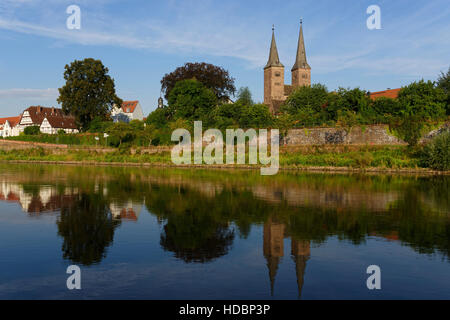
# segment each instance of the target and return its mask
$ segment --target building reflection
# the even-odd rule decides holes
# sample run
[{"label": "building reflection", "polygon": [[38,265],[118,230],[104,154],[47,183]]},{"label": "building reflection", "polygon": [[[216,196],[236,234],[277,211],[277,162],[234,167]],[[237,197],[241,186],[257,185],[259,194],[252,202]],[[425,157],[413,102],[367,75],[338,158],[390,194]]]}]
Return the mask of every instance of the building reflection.
[{"label": "building reflection", "polygon": [[[160,248],[171,253],[177,260],[189,263],[209,263],[225,256],[231,251],[236,237],[247,238],[254,226],[263,225],[263,254],[268,272],[270,292],[273,296],[277,276],[284,255],[290,255],[284,246],[284,241],[290,238],[290,254],[295,266],[295,272],[299,298],[304,287],[306,267],[311,255],[310,243],[325,243],[330,236],[338,236],[360,246],[368,236],[403,243],[422,253],[440,252],[447,258],[450,254],[448,239],[448,182],[437,179],[421,181],[419,190],[415,180],[398,180],[405,185],[398,187],[389,180],[346,177],[323,182],[323,176],[311,176],[306,180],[296,181],[272,180],[268,183],[262,181],[234,183],[238,176],[222,181],[209,176],[201,178],[179,175],[155,173],[150,175],[136,173],[118,176],[117,172],[99,171],[98,175],[83,176],[76,170],[68,177],[69,168],[50,174],[38,172],[31,179],[24,170],[23,176],[0,176],[0,200],[19,204],[23,211],[35,217],[45,213],[57,215],[58,233],[63,239],[62,251],[65,258],[84,264],[100,263],[114,239],[115,232],[121,223],[139,221],[144,204],[148,213],[157,219],[160,224]],[[427,197],[428,192],[432,194],[432,198]]]},{"label": "building reflection", "polygon": [[[264,223],[263,234],[263,252],[269,273],[271,295],[273,296],[275,280],[279,265],[284,254],[284,242],[286,226],[282,223],[277,222],[272,216]],[[303,286],[306,264],[310,257],[310,241],[306,240],[296,240],[291,237],[291,253],[295,266],[299,299],[301,296]]]}]

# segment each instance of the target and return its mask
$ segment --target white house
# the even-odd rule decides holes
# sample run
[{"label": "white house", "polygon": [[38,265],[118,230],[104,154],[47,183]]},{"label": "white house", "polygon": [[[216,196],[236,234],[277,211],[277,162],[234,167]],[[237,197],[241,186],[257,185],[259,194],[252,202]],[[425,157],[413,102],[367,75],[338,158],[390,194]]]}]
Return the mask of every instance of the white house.
[{"label": "white house", "polygon": [[20,116],[16,117],[2,118],[0,118],[0,137],[4,137],[18,136],[19,134],[19,129],[18,124],[20,120]]},{"label": "white house", "polygon": [[138,120],[142,121],[144,118],[143,110],[138,100],[134,101],[124,101],[119,109],[115,104],[111,112],[111,116],[114,122],[129,122],[133,120]]},{"label": "white house", "polygon": [[31,126],[36,126],[40,127],[40,132],[48,134],[57,134],[59,130],[63,130],[67,133],[79,133],[73,116],[67,115],[60,109],[54,107],[50,108],[39,106],[31,106],[23,112],[18,125],[18,131],[23,132],[26,127]]},{"label": "white house", "polygon": [[50,118],[45,117],[40,126],[40,130],[42,133],[49,134],[56,134],[61,130],[62,130],[66,133],[77,133],[79,132],[76,126],[75,121],[73,118],[68,117],[62,118],[64,117],[48,117]]}]

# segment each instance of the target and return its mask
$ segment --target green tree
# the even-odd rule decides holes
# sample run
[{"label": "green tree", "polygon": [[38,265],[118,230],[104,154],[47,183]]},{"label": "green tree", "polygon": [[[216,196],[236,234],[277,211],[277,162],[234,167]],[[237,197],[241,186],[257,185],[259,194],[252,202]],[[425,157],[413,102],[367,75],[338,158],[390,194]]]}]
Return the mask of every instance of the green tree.
[{"label": "green tree", "polygon": [[157,128],[161,128],[166,126],[170,117],[168,113],[168,109],[166,108],[157,108],[157,109],[150,113],[146,119],[146,123],[149,125],[154,125],[156,129]]},{"label": "green tree", "polygon": [[118,122],[113,125],[107,129],[107,133],[111,136],[107,139],[109,139],[109,143],[117,147],[121,147],[122,143],[129,142],[133,141],[136,136],[135,132],[133,131],[131,126],[129,124],[121,122]]},{"label": "green tree", "polygon": [[183,66],[178,68],[174,71],[165,75],[161,81],[161,89],[165,94],[165,98],[168,99],[171,92],[179,81],[193,79],[195,79],[200,82],[214,93],[219,101],[224,101],[226,100],[235,93],[236,89],[234,85],[234,80],[225,69],[211,64],[203,63],[187,63]]},{"label": "green tree", "polygon": [[445,75],[442,71],[438,79],[437,84],[438,88],[442,89],[446,95],[447,99],[446,100],[446,111],[447,115],[450,115],[450,66],[446,74]]},{"label": "green tree", "polygon": [[253,105],[254,103],[253,99],[252,101],[252,96],[251,92],[248,87],[241,87],[238,92],[237,97],[238,99],[236,100],[246,105]]},{"label": "green tree", "polygon": [[288,98],[282,108],[283,111],[288,113],[294,117],[298,124],[303,125],[321,125],[325,120],[324,107],[326,106],[328,94],[327,88],[321,84],[313,84],[311,87],[307,86],[303,86],[295,90]]},{"label": "green tree", "polygon": [[81,61],[77,60],[73,61],[70,65],[65,66],[64,78],[66,82],[62,88],[59,88],[59,96],[57,100],[62,106],[63,111],[67,114],[71,114],[75,116],[78,125],[82,131],[88,130],[91,122],[97,117],[106,120],[114,104],[121,105],[123,101],[116,95],[114,81],[108,74],[108,70],[100,60],[89,58]]},{"label": "green tree", "polygon": [[382,97],[378,98],[372,102],[372,107],[376,114],[380,116],[392,115],[394,116],[399,114],[401,109],[399,101],[396,99],[389,98],[385,97]]},{"label": "green tree", "polygon": [[239,124],[242,128],[267,128],[273,125],[274,120],[272,115],[269,109],[266,105],[262,104],[256,104],[252,106],[245,106],[242,111],[242,114],[240,119]]},{"label": "green tree", "polygon": [[181,118],[189,120],[202,120],[204,121],[208,119],[208,115],[217,104],[217,99],[213,92],[197,80],[182,80],[184,81],[179,81],[171,91],[168,98],[169,108],[176,118]]},{"label": "green tree", "polygon": [[430,119],[434,120],[442,118],[446,114],[445,105],[445,101],[446,97],[443,89],[436,86],[434,82],[421,80],[421,81],[412,83],[402,88],[399,93],[398,98],[401,107],[400,112],[403,116],[416,116],[425,119]]}]

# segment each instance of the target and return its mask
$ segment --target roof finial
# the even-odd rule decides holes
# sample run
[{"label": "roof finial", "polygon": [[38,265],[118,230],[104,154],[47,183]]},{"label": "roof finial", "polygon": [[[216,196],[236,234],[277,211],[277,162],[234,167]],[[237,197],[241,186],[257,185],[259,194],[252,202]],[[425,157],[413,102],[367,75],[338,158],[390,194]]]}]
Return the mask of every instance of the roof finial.
[{"label": "roof finial", "polygon": [[302,24],[302,17],[300,20],[300,24]]},{"label": "roof finial", "polygon": [[272,27],[272,31],[274,31],[275,28],[273,23]]}]

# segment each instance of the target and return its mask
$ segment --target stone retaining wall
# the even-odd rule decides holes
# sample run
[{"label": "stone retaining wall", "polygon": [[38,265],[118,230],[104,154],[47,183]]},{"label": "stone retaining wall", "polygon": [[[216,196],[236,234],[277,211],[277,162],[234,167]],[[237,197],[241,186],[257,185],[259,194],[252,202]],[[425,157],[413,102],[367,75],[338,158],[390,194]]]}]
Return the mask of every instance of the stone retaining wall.
[{"label": "stone retaining wall", "polygon": [[387,125],[370,125],[366,126],[345,128],[315,128],[293,129],[289,130],[287,135],[283,140],[285,145],[313,145],[336,144],[351,144],[358,145],[362,144],[377,145],[398,145],[405,144],[402,140],[389,133],[389,129]]}]

